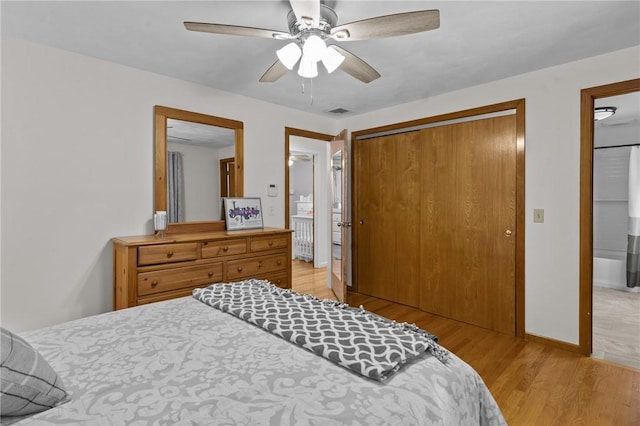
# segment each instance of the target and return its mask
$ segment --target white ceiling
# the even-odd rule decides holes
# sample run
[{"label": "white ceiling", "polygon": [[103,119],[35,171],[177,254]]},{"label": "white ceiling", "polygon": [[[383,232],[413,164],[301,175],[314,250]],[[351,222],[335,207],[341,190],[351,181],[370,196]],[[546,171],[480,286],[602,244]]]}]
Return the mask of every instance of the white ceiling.
[{"label": "white ceiling", "polygon": [[293,70],[275,83],[259,83],[258,79],[276,59],[275,53],[286,41],[190,32],[184,29],[183,21],[200,21],[256,27],[287,31],[286,15],[290,8],[287,0],[240,1],[9,1],[3,0],[0,4],[2,37],[16,37],[243,95],[319,114],[340,107],[359,114],[543,68],[640,44],[640,1],[543,1],[533,2],[439,1],[375,1],[335,0],[323,2],[337,11],[339,24],[387,14],[426,9],[440,9],[441,27],[434,31],[385,39],[341,42],[341,46],[364,59],[383,76],[367,85],[339,70],[330,75],[320,68],[320,76],[306,83],[302,94],[302,80]]}]

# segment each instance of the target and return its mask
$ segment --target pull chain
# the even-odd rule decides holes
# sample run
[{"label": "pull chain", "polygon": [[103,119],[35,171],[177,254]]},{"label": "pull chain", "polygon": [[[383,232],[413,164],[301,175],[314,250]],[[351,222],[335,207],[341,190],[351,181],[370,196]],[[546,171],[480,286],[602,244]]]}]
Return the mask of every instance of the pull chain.
[{"label": "pull chain", "polygon": [[[310,105],[313,105],[313,79],[309,79],[310,83]],[[307,80],[303,78],[301,86],[301,93],[304,94],[305,92],[305,80]]]}]

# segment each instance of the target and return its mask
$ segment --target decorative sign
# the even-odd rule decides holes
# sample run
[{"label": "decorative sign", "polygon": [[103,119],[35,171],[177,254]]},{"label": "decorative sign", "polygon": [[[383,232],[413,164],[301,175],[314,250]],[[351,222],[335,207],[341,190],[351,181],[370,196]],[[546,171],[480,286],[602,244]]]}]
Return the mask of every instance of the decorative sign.
[{"label": "decorative sign", "polygon": [[261,202],[261,198],[224,198],[226,229],[231,230],[248,229],[263,228],[263,220]]}]

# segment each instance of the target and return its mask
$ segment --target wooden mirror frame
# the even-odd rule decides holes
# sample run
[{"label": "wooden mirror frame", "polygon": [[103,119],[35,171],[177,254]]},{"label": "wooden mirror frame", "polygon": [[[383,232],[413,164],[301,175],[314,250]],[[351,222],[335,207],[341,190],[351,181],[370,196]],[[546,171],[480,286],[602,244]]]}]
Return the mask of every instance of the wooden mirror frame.
[{"label": "wooden mirror frame", "polygon": [[[238,197],[243,197],[243,122],[204,114],[155,105],[154,109],[155,119],[155,133],[154,156],[155,167],[154,186],[154,211],[167,211],[167,119],[174,119],[227,128],[235,131],[235,164],[236,170],[235,193]],[[224,220],[203,222],[181,222],[168,224],[167,234],[194,232],[221,231],[225,230],[225,224]]]}]

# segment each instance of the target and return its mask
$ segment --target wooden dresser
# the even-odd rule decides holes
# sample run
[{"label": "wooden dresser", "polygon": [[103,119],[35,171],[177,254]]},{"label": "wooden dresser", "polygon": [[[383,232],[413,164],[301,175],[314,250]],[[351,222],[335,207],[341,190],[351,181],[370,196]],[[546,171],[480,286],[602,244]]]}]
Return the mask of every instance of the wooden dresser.
[{"label": "wooden dresser", "polygon": [[174,234],[161,238],[151,235],[113,238],[114,258],[114,310],[190,295],[194,288],[207,286],[212,283],[238,281],[249,278],[266,279],[283,288],[291,288],[291,230],[266,228],[257,230],[228,231]]}]

